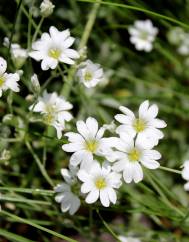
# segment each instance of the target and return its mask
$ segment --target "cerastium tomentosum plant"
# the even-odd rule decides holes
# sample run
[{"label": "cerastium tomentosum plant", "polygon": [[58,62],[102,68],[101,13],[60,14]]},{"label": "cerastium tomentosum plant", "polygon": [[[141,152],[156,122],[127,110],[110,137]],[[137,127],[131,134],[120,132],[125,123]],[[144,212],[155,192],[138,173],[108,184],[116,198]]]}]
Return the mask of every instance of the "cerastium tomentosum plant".
[{"label": "cerastium tomentosum plant", "polygon": [[[12,32],[8,19],[2,17],[1,22],[4,41],[0,59],[0,113],[2,120],[0,127],[0,217],[0,235],[10,240],[29,241],[22,236],[30,232],[28,225],[44,232],[30,233],[30,241],[55,241],[54,236],[67,241],[85,241],[113,241],[111,235],[117,241],[127,242],[158,241],[187,241],[189,224],[188,219],[189,166],[188,157],[188,135],[185,131],[188,124],[188,82],[189,74],[186,67],[189,53],[189,39],[186,24],[150,10],[152,6],[145,10],[146,3],[142,7],[98,0],[90,1],[93,6],[85,9],[86,4],[75,1],[67,1],[63,4],[54,1],[44,0],[39,4],[35,1],[17,1],[18,10]],[[167,31],[169,42],[177,47],[175,51],[164,38]],[[134,11],[144,12],[141,16],[130,13]],[[174,173],[176,176],[169,176],[161,170]],[[184,187],[180,183],[181,178],[187,181]],[[183,164],[178,164],[178,160],[186,160]],[[171,22],[181,26],[171,27]],[[131,111],[138,105],[138,112]],[[20,227],[20,223],[25,223],[26,227]],[[101,223],[109,233],[105,233]],[[99,19],[95,22],[99,10]],[[85,27],[82,25],[88,17]],[[182,234],[187,240],[182,240]],[[155,21],[159,18],[164,21]],[[28,19],[27,25],[23,22]],[[172,167],[182,168],[177,170]]]}]

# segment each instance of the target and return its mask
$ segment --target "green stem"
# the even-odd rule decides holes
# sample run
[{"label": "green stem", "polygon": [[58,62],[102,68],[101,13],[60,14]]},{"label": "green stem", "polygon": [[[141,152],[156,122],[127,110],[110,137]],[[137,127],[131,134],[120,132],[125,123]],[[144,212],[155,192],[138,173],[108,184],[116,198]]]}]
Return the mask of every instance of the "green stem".
[{"label": "green stem", "polygon": [[13,27],[9,41],[8,52],[9,54],[10,52],[11,46],[13,38],[13,37],[15,31],[16,25],[18,14],[22,4],[22,0],[18,1],[20,2],[17,1],[18,6],[17,4],[17,6],[16,13],[13,25]]},{"label": "green stem", "polygon": [[151,175],[151,174],[146,168],[145,173],[146,174],[149,181],[158,193],[166,205],[171,209],[178,213],[179,215],[183,217],[184,215],[184,213],[178,208],[173,205],[166,196],[163,192],[158,186],[154,180],[153,175]]},{"label": "green stem", "polygon": [[12,115],[13,113],[13,109],[12,105],[13,99],[13,92],[14,91],[10,90],[8,95],[7,100],[9,111]]},{"label": "green stem", "polygon": [[21,236],[11,232],[9,232],[6,230],[0,228],[0,235],[7,239],[9,239],[9,241],[20,242],[34,242],[34,241]]},{"label": "green stem", "polygon": [[5,216],[7,216],[13,219],[17,222],[20,222],[34,227],[38,229],[48,233],[52,235],[62,239],[66,241],[73,242],[77,242],[77,240],[72,239],[68,237],[53,231],[53,230],[48,229],[42,226],[28,220],[17,216],[6,211],[2,211],[4,210],[0,211],[0,215]]},{"label": "green stem", "polygon": [[160,166],[159,169],[163,170],[174,173],[179,174],[181,174],[183,172],[175,169],[174,169],[162,166]]},{"label": "green stem", "polygon": [[31,199],[20,198],[7,196],[2,195],[0,199],[2,200],[0,201],[4,201],[15,202],[24,203],[24,204],[26,203],[31,204],[46,205],[50,206],[52,204],[49,202],[43,201]]},{"label": "green stem", "polygon": [[117,241],[121,242],[121,240],[119,238],[109,226],[106,222],[102,217],[101,214],[100,214],[98,209],[96,209],[96,211],[99,217],[106,228],[112,235]]},{"label": "green stem", "polygon": [[[89,17],[87,23],[86,23],[84,31],[82,36],[81,39],[79,46],[79,50],[86,46],[91,32],[95,21],[98,9],[100,7],[101,1],[102,0],[97,0],[93,6],[90,13],[89,12]],[[68,98],[70,94],[72,86],[74,81],[74,76],[77,69],[75,64],[74,66],[71,67],[69,72],[68,74],[67,83],[66,81],[61,92],[62,95],[66,98]]]},{"label": "green stem", "polygon": [[24,193],[35,195],[39,195],[52,196],[54,195],[54,191],[50,190],[47,190],[35,188],[21,188],[5,187],[0,187],[0,190],[3,191],[15,192]]},{"label": "green stem", "polygon": [[[29,50],[31,47],[31,31],[32,23],[31,25],[32,19],[32,12],[30,8],[29,13],[28,17],[29,15],[28,22],[28,26],[27,41],[27,49]],[[32,0],[32,8],[33,6],[34,0],[33,2]]]},{"label": "green stem", "polygon": [[25,143],[28,149],[33,156],[33,157],[35,160],[43,176],[49,184],[53,187],[54,187],[53,181],[51,179],[47,173],[39,158],[34,151],[32,147],[28,141],[25,142]]},{"label": "green stem", "polygon": [[38,34],[40,31],[40,29],[43,23],[44,19],[44,17],[42,17],[36,29],[32,39],[32,42],[35,42],[36,39]]},{"label": "green stem", "polygon": [[[25,16],[29,19],[29,15],[25,7],[24,7],[22,4],[21,9]],[[37,25],[33,19],[31,19],[31,23],[36,30],[37,26]],[[16,0],[17,4],[20,3],[18,2],[20,1]]]},{"label": "green stem", "polygon": [[93,7],[90,13],[89,12],[89,17],[87,22],[82,36],[81,39],[79,46],[79,49],[81,49],[86,46],[87,43],[91,32],[95,21],[98,9],[99,8],[102,1],[101,0],[97,0],[93,6]]},{"label": "green stem", "polygon": [[[143,12],[144,13],[154,16],[159,17],[159,18],[167,20],[171,22],[179,25],[185,28],[188,28],[189,30],[189,25],[180,21],[165,15],[154,12],[147,9],[142,8],[129,5],[116,3],[112,2],[105,1],[101,1],[101,4],[106,5],[108,5],[118,7],[129,9],[135,11]],[[93,3],[97,1],[93,0],[79,0],[77,1],[84,2]]]}]

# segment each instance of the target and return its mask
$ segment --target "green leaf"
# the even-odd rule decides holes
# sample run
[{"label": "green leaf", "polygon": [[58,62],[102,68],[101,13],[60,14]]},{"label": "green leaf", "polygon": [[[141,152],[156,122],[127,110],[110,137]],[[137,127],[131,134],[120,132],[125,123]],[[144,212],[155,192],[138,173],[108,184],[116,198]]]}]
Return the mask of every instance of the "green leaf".
[{"label": "green leaf", "polygon": [[11,232],[9,232],[6,230],[0,228],[0,235],[4,237],[12,242],[14,241],[15,242],[36,242],[32,240],[31,240],[16,234]]}]

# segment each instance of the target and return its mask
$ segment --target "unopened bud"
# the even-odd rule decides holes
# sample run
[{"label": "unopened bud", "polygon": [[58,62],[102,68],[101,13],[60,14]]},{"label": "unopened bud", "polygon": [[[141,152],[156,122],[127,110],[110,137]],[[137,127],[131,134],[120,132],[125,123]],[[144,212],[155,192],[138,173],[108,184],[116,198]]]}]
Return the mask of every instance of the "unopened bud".
[{"label": "unopened bud", "polygon": [[36,74],[33,74],[32,78],[31,76],[31,81],[34,94],[35,93],[39,93],[40,91],[40,84],[38,78]]},{"label": "unopened bud", "polygon": [[43,17],[47,17],[53,13],[53,8],[54,10],[55,4],[54,6],[50,0],[43,0],[43,1],[40,6],[40,10],[41,14]]}]

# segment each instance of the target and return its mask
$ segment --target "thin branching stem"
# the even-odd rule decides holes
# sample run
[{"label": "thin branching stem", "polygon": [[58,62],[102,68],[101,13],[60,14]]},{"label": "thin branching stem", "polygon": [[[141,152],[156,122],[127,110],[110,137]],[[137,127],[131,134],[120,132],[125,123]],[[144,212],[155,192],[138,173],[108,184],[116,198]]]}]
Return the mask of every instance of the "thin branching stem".
[{"label": "thin branching stem", "polygon": [[46,171],[46,170],[43,165],[36,153],[34,151],[30,143],[28,142],[30,141],[26,141],[25,143],[28,149],[32,155],[38,166],[43,176],[49,184],[53,187],[54,187],[53,181],[51,179]]}]

